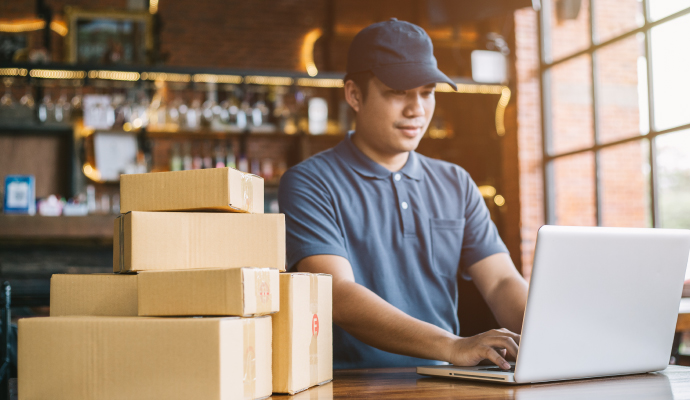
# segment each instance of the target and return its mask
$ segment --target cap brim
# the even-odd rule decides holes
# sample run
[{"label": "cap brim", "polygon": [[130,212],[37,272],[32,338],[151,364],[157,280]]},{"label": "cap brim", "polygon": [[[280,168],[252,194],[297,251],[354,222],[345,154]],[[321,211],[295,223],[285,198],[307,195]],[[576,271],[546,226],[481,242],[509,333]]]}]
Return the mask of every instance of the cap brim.
[{"label": "cap brim", "polygon": [[407,63],[405,64],[395,64],[375,67],[371,70],[379,80],[389,87],[395,90],[407,90],[435,83],[447,83],[457,91],[457,87],[455,83],[435,66],[430,64],[422,64],[424,63],[412,64]]}]

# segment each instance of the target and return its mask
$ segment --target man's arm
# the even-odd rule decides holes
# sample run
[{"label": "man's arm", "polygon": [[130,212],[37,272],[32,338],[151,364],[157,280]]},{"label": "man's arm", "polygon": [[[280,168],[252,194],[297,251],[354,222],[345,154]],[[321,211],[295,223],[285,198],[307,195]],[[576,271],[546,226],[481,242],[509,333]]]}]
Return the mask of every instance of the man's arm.
[{"label": "man's arm", "polygon": [[436,326],[409,316],[363,286],[355,282],[353,271],[349,261],[343,257],[332,255],[315,255],[303,259],[296,265],[299,272],[325,273],[333,276],[333,322],[364,343],[385,351],[420,358],[448,361],[456,365],[469,366],[475,365],[484,359],[488,359],[504,369],[510,368],[504,357],[507,353],[516,357],[520,336],[504,329],[491,331],[467,338],[461,338]]},{"label": "man's arm", "polygon": [[489,306],[500,325],[514,332],[521,333],[522,324],[527,300],[528,286],[525,280],[518,272],[507,253],[497,253],[477,262],[468,268],[467,272],[472,279]]}]

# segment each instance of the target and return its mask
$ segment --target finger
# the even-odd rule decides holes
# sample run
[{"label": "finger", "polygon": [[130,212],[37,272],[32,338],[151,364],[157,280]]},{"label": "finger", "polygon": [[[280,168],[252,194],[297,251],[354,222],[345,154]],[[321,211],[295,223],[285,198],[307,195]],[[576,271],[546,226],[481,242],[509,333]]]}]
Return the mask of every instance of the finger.
[{"label": "finger", "polygon": [[518,350],[518,346],[512,338],[508,337],[493,336],[488,338],[483,343],[499,349],[505,349],[510,354],[514,357],[517,357]]},{"label": "finger", "polygon": [[490,347],[486,347],[484,354],[484,358],[488,359],[494,363],[498,366],[503,369],[510,369],[510,365],[494,348]]},{"label": "finger", "polygon": [[497,329],[490,331],[497,335],[502,336],[507,336],[511,338],[517,343],[519,344],[521,336],[521,335],[504,328],[500,328],[502,329]]},{"label": "finger", "polygon": [[498,352],[502,357],[506,358],[507,350],[505,349],[499,349]]}]

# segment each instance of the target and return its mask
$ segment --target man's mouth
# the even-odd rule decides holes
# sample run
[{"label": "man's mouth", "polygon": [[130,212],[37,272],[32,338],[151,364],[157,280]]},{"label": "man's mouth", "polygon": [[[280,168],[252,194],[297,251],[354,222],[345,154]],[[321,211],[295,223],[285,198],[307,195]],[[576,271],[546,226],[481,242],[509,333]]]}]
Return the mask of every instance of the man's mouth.
[{"label": "man's mouth", "polygon": [[416,136],[421,133],[422,127],[418,125],[400,125],[396,127],[398,128],[397,129],[401,130],[405,136],[412,138]]}]

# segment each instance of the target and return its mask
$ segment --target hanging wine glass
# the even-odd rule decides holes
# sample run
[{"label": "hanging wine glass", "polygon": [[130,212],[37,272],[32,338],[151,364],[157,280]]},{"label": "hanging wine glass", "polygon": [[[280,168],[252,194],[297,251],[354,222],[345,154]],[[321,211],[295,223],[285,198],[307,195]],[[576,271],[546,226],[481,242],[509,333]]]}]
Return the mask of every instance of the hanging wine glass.
[{"label": "hanging wine glass", "polygon": [[32,94],[32,89],[30,85],[26,85],[25,94],[21,97],[19,101],[20,105],[29,109],[29,110],[33,110],[33,109],[35,105],[35,100]]},{"label": "hanging wine glass", "polygon": [[13,82],[13,78],[5,77],[3,81],[5,88],[5,92],[1,98],[0,96],[0,106],[9,108],[14,106],[14,101],[12,97],[11,91],[11,87]]},{"label": "hanging wine glass", "polygon": [[172,128],[176,130],[179,129],[180,121],[180,114],[179,107],[181,106],[182,102],[181,98],[177,95],[174,100],[170,104],[167,110],[167,119],[171,125]]},{"label": "hanging wine glass", "polygon": [[54,104],[49,93],[46,93],[38,107],[38,116],[39,120],[43,123],[50,122],[54,121],[55,114],[54,113]]},{"label": "hanging wine glass", "polygon": [[69,122],[71,115],[71,103],[67,100],[67,96],[63,91],[60,96],[55,106],[55,111],[54,109],[55,117],[55,122]]},{"label": "hanging wine glass", "polygon": [[77,83],[75,88],[75,94],[71,100],[71,105],[73,110],[76,111],[81,111],[82,109],[82,98],[83,100],[82,92],[82,88],[81,83]]}]

